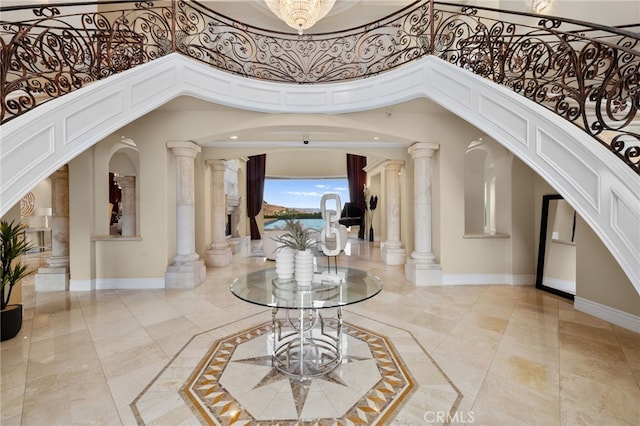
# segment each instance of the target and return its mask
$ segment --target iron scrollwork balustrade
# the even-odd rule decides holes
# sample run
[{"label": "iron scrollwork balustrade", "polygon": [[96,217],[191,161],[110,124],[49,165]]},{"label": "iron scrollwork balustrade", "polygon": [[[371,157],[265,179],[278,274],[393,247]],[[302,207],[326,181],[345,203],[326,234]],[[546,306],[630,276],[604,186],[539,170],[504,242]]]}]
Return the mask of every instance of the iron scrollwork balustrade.
[{"label": "iron scrollwork balustrade", "polygon": [[300,36],[261,30],[244,25],[215,13],[195,1],[179,1],[176,10],[176,19],[179,35],[176,49],[181,53],[219,68],[244,76],[273,81],[305,84],[341,81],[372,76],[422,56],[426,53],[420,39],[428,27],[428,5],[422,5],[409,11],[403,11],[372,24],[339,33]]},{"label": "iron scrollwork balustrade", "polygon": [[[447,6],[443,4],[434,12],[436,43],[433,53],[447,61],[503,85],[545,107],[581,128],[599,141],[640,174],[640,118],[637,113],[640,108],[640,35],[623,30],[613,32],[574,21],[538,16],[536,26],[524,23],[511,23],[489,17],[478,17],[478,8]],[[521,18],[532,18],[521,14]]]},{"label": "iron scrollwork balustrade", "polygon": [[[1,47],[2,102],[0,120],[4,123],[47,101],[114,74],[173,52],[177,52],[225,71],[247,77],[279,82],[315,84],[370,77],[430,54],[498,83],[539,104],[578,126],[608,148],[640,175],[640,135],[638,131],[640,103],[640,36],[636,28],[611,28],[564,19],[422,0],[374,23],[337,33],[294,35],[258,29],[220,15],[197,2],[172,0],[163,2],[134,2],[116,1],[30,7],[3,7],[0,25]],[[503,16],[510,16],[511,22],[504,21]]]},{"label": "iron scrollwork balustrade", "polygon": [[[172,52],[172,34],[171,25],[173,13],[170,7],[154,7],[151,2],[139,2],[132,6],[121,2],[115,10],[106,9],[114,4],[105,3],[99,6],[87,4],[13,8],[2,8],[3,18],[0,27],[2,37],[1,52],[2,101],[0,117],[3,123],[30,110],[47,101],[71,92],[97,80],[103,79]],[[24,16],[29,13],[33,18],[7,22],[9,16]]]}]

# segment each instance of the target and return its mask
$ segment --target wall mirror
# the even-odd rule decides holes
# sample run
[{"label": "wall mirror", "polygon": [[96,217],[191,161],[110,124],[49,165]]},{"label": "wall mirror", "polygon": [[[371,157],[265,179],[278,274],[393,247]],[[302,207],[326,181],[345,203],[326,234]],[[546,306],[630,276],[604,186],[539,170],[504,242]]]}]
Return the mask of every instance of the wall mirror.
[{"label": "wall mirror", "polygon": [[536,287],[573,300],[575,295],[576,283],[576,249],[575,242],[576,212],[561,195],[545,195],[543,197],[536,283]]}]

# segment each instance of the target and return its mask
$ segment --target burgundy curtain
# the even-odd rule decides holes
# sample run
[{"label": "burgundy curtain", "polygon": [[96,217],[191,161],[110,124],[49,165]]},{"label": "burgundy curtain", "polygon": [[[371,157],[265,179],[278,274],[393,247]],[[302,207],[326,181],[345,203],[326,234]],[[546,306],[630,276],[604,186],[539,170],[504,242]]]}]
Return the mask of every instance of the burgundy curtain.
[{"label": "burgundy curtain", "polygon": [[262,208],[265,176],[266,153],[249,157],[247,164],[247,212],[250,222],[251,240],[257,240],[261,239],[260,231],[256,221],[256,217]]},{"label": "burgundy curtain", "polygon": [[118,185],[116,181],[114,173],[109,172],[109,201],[112,205],[112,211],[110,221],[110,226],[117,222],[117,218],[119,213],[119,204],[121,200],[121,190]]},{"label": "burgundy curtain", "polygon": [[347,154],[347,175],[350,197],[350,202],[352,203],[362,211],[361,221],[359,229],[358,238],[364,239],[365,228],[364,224],[365,212],[365,204],[363,190],[366,183],[366,171],[364,171],[367,162],[366,157],[353,154]]}]

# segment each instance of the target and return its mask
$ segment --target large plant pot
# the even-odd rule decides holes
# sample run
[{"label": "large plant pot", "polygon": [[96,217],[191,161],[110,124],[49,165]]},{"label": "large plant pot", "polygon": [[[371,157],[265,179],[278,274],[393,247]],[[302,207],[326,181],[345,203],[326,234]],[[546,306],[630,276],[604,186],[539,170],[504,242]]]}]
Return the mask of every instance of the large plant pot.
[{"label": "large plant pot", "polygon": [[276,263],[276,273],[279,279],[284,281],[288,280],[292,280],[294,276],[294,269],[295,267],[294,262],[295,250],[288,247],[282,247],[277,250],[275,261]]},{"label": "large plant pot", "polygon": [[313,279],[314,269],[314,253],[310,250],[297,250],[295,256],[295,279],[298,287],[310,287]]},{"label": "large plant pot", "polygon": [[21,304],[15,304],[13,305],[8,305],[4,310],[0,311],[0,340],[3,341],[13,338],[19,333],[22,325],[23,308]]}]

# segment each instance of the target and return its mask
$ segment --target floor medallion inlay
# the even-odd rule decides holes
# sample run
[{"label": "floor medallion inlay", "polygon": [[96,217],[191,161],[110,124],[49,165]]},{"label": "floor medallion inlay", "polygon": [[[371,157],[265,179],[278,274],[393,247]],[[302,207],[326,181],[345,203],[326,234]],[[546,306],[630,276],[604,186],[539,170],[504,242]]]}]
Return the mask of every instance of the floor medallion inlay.
[{"label": "floor medallion inlay", "polygon": [[288,425],[364,425],[421,424],[431,415],[455,416],[464,396],[433,359],[409,332],[355,313],[347,312],[342,331],[343,360],[332,372],[304,380],[282,373],[272,367],[271,356],[273,350],[270,311],[260,313],[193,336],[131,403],[130,407],[139,424]]},{"label": "floor medallion inlay", "polygon": [[278,424],[316,423],[320,421],[333,421],[343,418],[368,424],[374,424],[390,415],[395,409],[414,389],[414,382],[391,345],[385,337],[347,323],[343,324],[343,347],[345,351],[342,362],[336,369],[326,375],[302,380],[296,377],[285,375],[273,368],[270,354],[273,348],[271,323],[267,323],[217,341],[212,347],[200,366],[189,379],[183,391],[186,398],[204,419],[213,424],[224,424],[252,422],[269,422],[277,420]]}]

